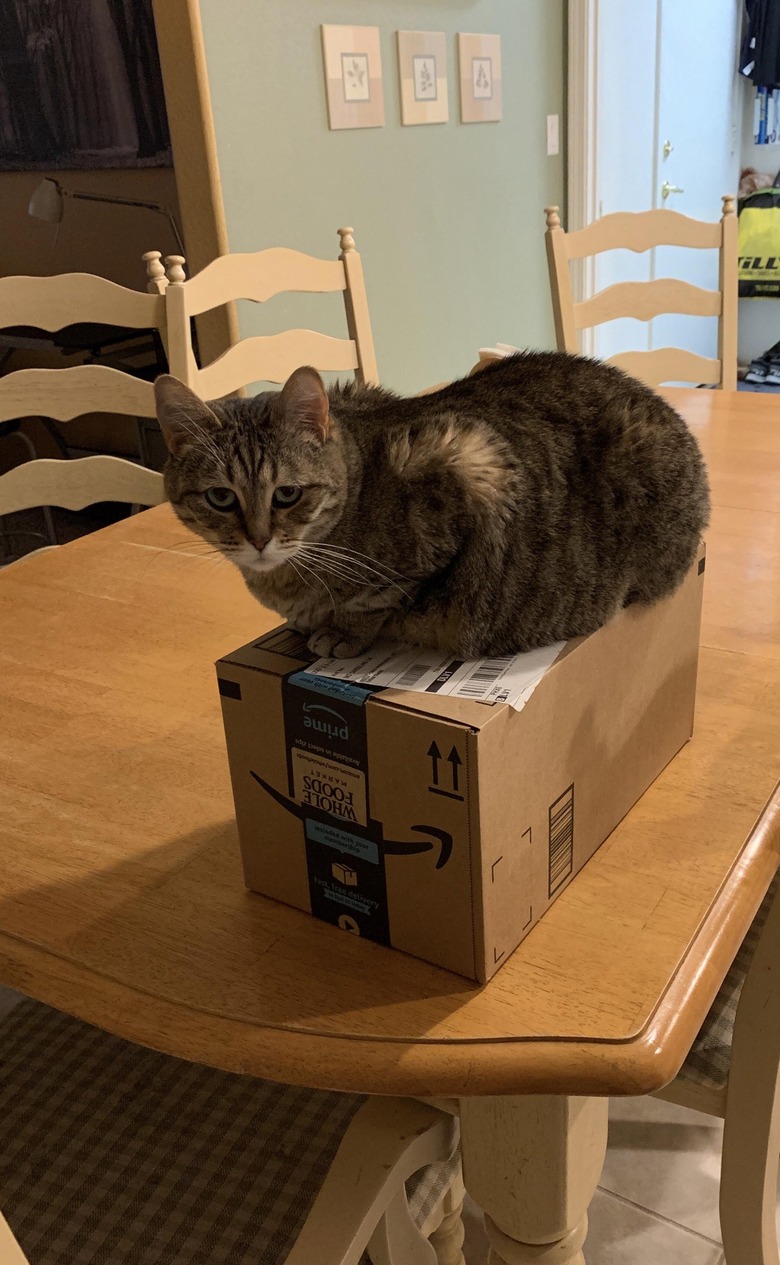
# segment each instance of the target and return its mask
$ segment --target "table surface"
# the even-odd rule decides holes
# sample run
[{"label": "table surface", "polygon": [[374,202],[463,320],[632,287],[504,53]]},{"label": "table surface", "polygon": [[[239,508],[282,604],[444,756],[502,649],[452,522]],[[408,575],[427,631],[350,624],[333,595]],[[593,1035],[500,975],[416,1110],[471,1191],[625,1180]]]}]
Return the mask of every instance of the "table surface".
[{"label": "table surface", "polygon": [[780,611],[780,403],[764,395],[685,390],[668,392],[698,435],[709,462],[713,494],[695,738],[668,767],[498,974],[484,988],[388,949],[365,942],[243,889],[213,660],[278,622],[251,599],[230,563],[205,556],[165,505],[21,564],[0,575],[0,857],[0,980],[129,1039],[225,1069],[335,1089],[423,1095],[649,1092],[675,1075],[779,862],[780,837]]}]

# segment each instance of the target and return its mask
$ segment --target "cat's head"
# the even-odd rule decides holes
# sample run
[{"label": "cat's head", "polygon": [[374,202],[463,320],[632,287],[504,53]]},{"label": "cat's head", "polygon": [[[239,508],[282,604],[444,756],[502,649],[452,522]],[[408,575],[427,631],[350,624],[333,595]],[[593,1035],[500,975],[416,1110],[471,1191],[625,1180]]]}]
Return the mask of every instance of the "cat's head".
[{"label": "cat's head", "polygon": [[267,392],[245,399],[227,399],[205,403],[176,378],[166,374],[154,382],[158,419],[170,454],[165,470],[166,493],[181,520],[246,571],[267,572],[293,558],[304,541],[321,541],[340,517],[347,494],[347,475],[341,443],[330,418],[328,397],[318,372],[305,366],[295,371],[280,392]]}]

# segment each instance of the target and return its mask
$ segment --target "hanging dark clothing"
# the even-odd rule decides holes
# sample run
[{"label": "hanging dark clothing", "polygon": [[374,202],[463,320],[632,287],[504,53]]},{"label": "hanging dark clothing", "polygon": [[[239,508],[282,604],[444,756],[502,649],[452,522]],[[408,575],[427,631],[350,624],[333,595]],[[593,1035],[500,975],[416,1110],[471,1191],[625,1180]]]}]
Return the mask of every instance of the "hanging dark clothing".
[{"label": "hanging dark clothing", "polygon": [[780,87],[780,0],[746,0],[748,20],[741,50],[739,66],[741,73],[751,79],[756,86]]}]

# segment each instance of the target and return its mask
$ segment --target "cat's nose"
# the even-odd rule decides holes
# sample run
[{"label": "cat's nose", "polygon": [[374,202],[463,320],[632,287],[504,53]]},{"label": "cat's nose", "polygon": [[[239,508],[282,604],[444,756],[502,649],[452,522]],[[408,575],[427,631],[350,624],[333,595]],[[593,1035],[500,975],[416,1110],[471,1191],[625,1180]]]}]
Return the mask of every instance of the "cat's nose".
[{"label": "cat's nose", "polygon": [[257,549],[258,553],[262,553],[268,543],[268,538],[254,537],[250,537],[250,543]]}]

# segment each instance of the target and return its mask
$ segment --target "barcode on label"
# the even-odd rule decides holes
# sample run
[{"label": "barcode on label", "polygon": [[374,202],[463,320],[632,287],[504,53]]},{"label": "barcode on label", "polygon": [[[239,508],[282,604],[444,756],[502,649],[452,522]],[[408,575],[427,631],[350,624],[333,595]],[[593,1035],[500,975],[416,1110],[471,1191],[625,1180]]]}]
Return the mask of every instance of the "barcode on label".
[{"label": "barcode on label", "polygon": [[455,692],[460,696],[482,698],[491,685],[495,683],[511,662],[511,657],[497,659],[485,660],[470,676],[460,683]]},{"label": "barcode on label", "polygon": [[416,663],[409,666],[401,677],[394,682],[394,688],[399,689],[410,689],[414,687],[430,669],[428,665]]},{"label": "barcode on label", "polygon": [[573,867],[574,817],[574,786],[573,784],[549,807],[549,896],[553,895],[571,875]]}]

